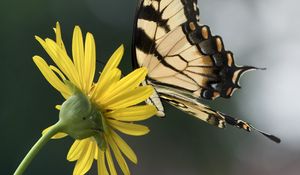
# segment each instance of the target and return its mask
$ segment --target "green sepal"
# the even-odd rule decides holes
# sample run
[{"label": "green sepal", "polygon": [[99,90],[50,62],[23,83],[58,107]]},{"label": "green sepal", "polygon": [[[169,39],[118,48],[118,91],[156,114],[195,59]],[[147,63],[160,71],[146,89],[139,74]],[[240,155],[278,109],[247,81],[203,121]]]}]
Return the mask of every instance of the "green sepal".
[{"label": "green sepal", "polygon": [[93,136],[95,140],[96,141],[99,148],[100,149],[103,151],[105,151],[107,147],[107,145],[106,141],[104,137],[104,134],[102,133],[98,133],[100,134],[97,134]]},{"label": "green sepal", "polygon": [[62,105],[59,115],[60,120],[58,121],[61,123],[63,132],[67,133],[69,135],[75,139],[79,139],[79,140],[87,138],[92,136],[101,134],[104,131],[102,121],[103,117],[100,111],[94,106],[86,95],[82,93],[80,89],[79,89],[73,84],[65,79],[65,83],[72,92],[72,96],[69,97]]}]

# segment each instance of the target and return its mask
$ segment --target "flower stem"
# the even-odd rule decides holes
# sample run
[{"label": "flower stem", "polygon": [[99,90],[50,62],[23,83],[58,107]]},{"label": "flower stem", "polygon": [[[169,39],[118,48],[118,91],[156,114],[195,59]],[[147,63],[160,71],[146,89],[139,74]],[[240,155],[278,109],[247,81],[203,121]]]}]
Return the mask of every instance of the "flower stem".
[{"label": "flower stem", "polygon": [[20,164],[19,165],[14,174],[15,175],[22,175],[23,173],[42,147],[51,139],[51,137],[58,133],[61,129],[61,125],[60,122],[58,122],[50,128],[48,132],[42,135],[42,136],[35,144],[27,154]]}]

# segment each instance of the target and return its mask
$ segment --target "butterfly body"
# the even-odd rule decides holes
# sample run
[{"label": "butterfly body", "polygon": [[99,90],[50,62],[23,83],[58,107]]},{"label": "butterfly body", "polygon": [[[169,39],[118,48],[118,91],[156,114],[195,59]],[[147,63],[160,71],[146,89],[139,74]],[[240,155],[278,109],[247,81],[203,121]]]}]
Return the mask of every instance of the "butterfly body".
[{"label": "butterfly body", "polygon": [[251,66],[237,66],[235,64],[232,52],[226,50],[220,36],[213,36],[208,26],[199,24],[199,10],[196,0],[141,0],[138,7],[134,29],[133,48],[133,63],[135,67],[148,67],[148,72],[147,79],[142,85],[150,84],[154,87],[156,92],[151,96],[147,103],[157,106],[159,116],[165,116],[161,98],[175,107],[197,118],[220,128],[224,128],[226,123],[248,131],[253,127],[246,122],[234,118],[214,110],[207,106],[199,102],[199,98],[211,100],[219,97],[224,98],[230,98],[236,89],[240,88],[238,81],[242,74],[248,70],[257,69]]}]

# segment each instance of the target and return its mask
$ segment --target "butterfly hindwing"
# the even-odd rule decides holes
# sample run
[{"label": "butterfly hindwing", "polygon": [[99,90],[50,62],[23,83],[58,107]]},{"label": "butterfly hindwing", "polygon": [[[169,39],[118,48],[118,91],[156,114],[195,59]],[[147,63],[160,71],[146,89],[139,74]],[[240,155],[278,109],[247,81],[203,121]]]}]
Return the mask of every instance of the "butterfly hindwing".
[{"label": "butterfly hindwing", "polygon": [[159,94],[159,96],[173,106],[197,118],[210,124],[220,128],[224,128],[226,123],[225,122],[225,118],[221,115],[207,106],[204,105],[200,103],[194,98],[193,97],[188,95],[189,94],[182,94],[182,91],[176,89],[171,87],[166,87],[159,85],[157,86],[156,87],[157,91]]},{"label": "butterfly hindwing", "polygon": [[254,127],[249,123],[239,119],[230,116],[220,112],[214,110],[207,106],[202,104],[198,100],[193,97],[183,93],[179,90],[173,88],[161,86],[159,85],[160,86],[156,86],[156,91],[158,92],[160,97],[169,103],[173,106],[199,119],[219,128],[225,128],[227,124],[249,132],[253,129],[254,130],[262,134],[273,141],[280,144],[281,140],[279,138],[271,134],[269,134],[258,129]]}]

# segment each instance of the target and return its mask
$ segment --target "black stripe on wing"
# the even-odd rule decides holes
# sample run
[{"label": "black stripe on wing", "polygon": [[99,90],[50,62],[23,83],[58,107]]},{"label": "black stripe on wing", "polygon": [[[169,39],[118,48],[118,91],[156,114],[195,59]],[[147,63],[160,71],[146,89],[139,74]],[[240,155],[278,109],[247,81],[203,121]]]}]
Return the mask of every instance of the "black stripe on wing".
[{"label": "black stripe on wing", "polygon": [[[155,42],[154,44],[153,39],[148,36],[143,29],[137,28],[135,32],[136,38],[140,38],[135,41],[135,46],[133,48],[135,53],[136,46],[138,48],[145,53],[147,53],[148,54],[153,52],[155,50],[153,50],[155,46]],[[135,55],[137,54],[132,54]],[[136,59],[135,60],[136,62]]]},{"label": "black stripe on wing", "polygon": [[[196,22],[199,21],[199,9],[197,4],[197,0],[173,0],[169,2],[166,6],[162,7],[161,6],[162,1],[168,1],[166,0],[139,0],[135,16],[134,26],[133,33],[133,43],[132,47],[133,59],[133,63],[134,67],[139,67],[137,62],[136,53],[135,49],[137,48],[141,49],[145,53],[150,53],[154,51],[155,45],[155,38],[157,37],[151,38],[146,34],[145,30],[150,30],[146,28],[142,28],[138,26],[138,20],[142,20],[151,21],[157,23],[157,26],[163,28],[165,31],[167,33],[176,27],[187,21],[192,21]],[[181,7],[177,13],[183,10],[185,15],[185,20],[180,22],[172,28],[170,26],[168,23],[171,18],[163,19],[163,15],[166,9],[174,3],[180,3]],[[155,9],[155,5],[152,3],[158,3],[158,9]],[[145,1],[151,3],[146,5],[144,3]]]},{"label": "black stripe on wing", "polygon": [[169,32],[170,30],[169,26],[167,25],[168,19],[163,19],[162,17],[162,13],[159,11],[155,10],[154,6],[153,5],[145,6],[141,5],[139,11],[138,19],[143,19],[145,20],[154,22],[158,24],[158,26],[163,26],[166,32]]},{"label": "black stripe on wing", "polygon": [[[135,34],[138,33],[139,28],[137,26],[138,16],[140,12],[140,9],[142,5],[143,0],[138,0],[138,3],[136,7],[134,23],[132,33],[132,43],[131,47],[132,59],[132,65],[133,69],[139,68],[140,66],[138,65],[136,51],[137,38],[143,37],[140,35]],[[139,39],[140,43],[142,39]]]}]

